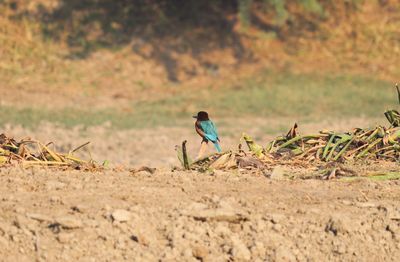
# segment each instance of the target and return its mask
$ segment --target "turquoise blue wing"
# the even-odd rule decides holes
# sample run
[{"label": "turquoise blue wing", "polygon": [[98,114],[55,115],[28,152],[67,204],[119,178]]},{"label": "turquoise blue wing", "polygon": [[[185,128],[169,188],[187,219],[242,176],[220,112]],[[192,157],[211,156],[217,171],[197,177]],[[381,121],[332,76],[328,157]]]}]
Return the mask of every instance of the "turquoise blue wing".
[{"label": "turquoise blue wing", "polygon": [[218,142],[218,135],[217,130],[213,122],[209,120],[207,121],[201,121],[200,124],[202,129],[205,134],[206,139],[210,140],[214,145],[218,153],[222,151],[220,146]]},{"label": "turquoise blue wing", "polygon": [[219,141],[218,140],[218,134],[215,126],[213,122],[209,120],[207,121],[202,121],[201,120],[200,125],[202,129],[205,134],[205,137],[209,140],[213,142]]}]

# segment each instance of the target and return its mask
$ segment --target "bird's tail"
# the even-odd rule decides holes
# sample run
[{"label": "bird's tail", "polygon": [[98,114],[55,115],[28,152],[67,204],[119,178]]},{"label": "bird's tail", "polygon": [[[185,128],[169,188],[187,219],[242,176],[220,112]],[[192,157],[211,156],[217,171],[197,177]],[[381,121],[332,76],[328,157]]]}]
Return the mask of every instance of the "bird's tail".
[{"label": "bird's tail", "polygon": [[222,150],[218,142],[213,142],[215,149],[216,147],[217,152],[221,152]]}]

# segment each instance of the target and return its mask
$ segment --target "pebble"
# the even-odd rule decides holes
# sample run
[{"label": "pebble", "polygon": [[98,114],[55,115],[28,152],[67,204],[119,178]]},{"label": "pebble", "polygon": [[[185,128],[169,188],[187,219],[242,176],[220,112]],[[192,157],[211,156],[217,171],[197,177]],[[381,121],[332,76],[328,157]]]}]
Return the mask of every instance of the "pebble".
[{"label": "pebble", "polygon": [[145,246],[149,246],[151,242],[151,241],[148,235],[144,233],[140,232],[138,234],[134,235],[131,236],[131,239],[140,244]]},{"label": "pebble", "polygon": [[213,209],[209,208],[211,209],[199,210],[193,210],[185,213],[186,215],[191,216],[198,220],[203,221],[215,221],[224,222],[237,223],[241,221],[246,220],[246,217],[239,211],[241,210],[235,210],[220,208]]},{"label": "pebble", "polygon": [[341,200],[342,204],[350,206],[352,205],[352,202],[348,200],[342,200],[342,202]]},{"label": "pebble", "polygon": [[17,213],[21,213],[20,214],[25,212],[25,209],[21,207],[17,207],[13,210]]},{"label": "pebble", "polygon": [[281,214],[271,214],[271,222],[275,223],[273,224],[281,223],[281,222],[286,220],[287,219],[285,215]]},{"label": "pebble", "polygon": [[62,232],[57,235],[57,239],[60,243],[64,244],[70,242],[72,238],[73,240],[74,234],[72,233],[68,233]]},{"label": "pebble", "polygon": [[192,252],[194,257],[198,259],[203,260],[207,257],[209,253],[207,248],[201,245],[197,245],[193,247]]},{"label": "pebble", "polygon": [[339,234],[344,234],[349,232],[351,227],[351,226],[347,220],[343,217],[338,217],[332,216],[326,225],[325,230],[327,232],[332,232],[335,236]]},{"label": "pebble", "polygon": [[237,233],[241,232],[242,230],[241,225],[239,224],[230,224],[230,228],[232,232]]},{"label": "pebble", "polygon": [[346,246],[343,242],[336,239],[333,241],[334,251],[338,253],[338,254],[342,254],[346,253]]},{"label": "pebble", "polygon": [[188,259],[193,258],[193,252],[191,248],[185,248],[182,252],[182,256],[186,259],[184,260],[190,260]]},{"label": "pebble", "polygon": [[278,232],[282,230],[282,226],[279,224],[273,224],[272,229]]},{"label": "pebble", "polygon": [[131,213],[129,211],[121,209],[116,209],[118,210],[113,211],[111,215],[111,216],[114,221],[121,222],[126,222],[130,220],[131,218]]},{"label": "pebble", "polygon": [[226,236],[231,234],[232,233],[230,229],[227,227],[221,224],[218,224],[215,229],[215,233],[221,236]]},{"label": "pebble", "polygon": [[80,204],[79,205],[73,206],[71,208],[73,211],[81,213],[86,213],[84,212],[88,211],[88,207],[84,205]]}]

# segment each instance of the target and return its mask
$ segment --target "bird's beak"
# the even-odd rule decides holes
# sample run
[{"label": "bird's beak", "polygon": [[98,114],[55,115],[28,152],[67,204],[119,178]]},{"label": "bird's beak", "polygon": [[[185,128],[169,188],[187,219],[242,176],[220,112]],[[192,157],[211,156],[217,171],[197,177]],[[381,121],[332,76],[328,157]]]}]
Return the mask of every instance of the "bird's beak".
[{"label": "bird's beak", "polygon": [[198,117],[197,116],[193,116],[193,118],[197,119]]}]

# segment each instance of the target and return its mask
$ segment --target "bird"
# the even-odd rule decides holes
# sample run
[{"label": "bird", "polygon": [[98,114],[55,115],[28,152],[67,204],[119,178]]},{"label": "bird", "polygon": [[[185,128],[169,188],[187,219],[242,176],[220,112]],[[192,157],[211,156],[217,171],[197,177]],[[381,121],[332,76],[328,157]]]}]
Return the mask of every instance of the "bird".
[{"label": "bird", "polygon": [[195,129],[196,131],[202,138],[201,146],[198,158],[199,158],[204,154],[206,149],[207,149],[208,141],[212,142],[217,152],[221,152],[222,150],[219,143],[220,141],[218,133],[215,125],[209,118],[209,116],[207,112],[203,111],[199,111],[196,115],[192,117],[196,119],[195,125]]}]

